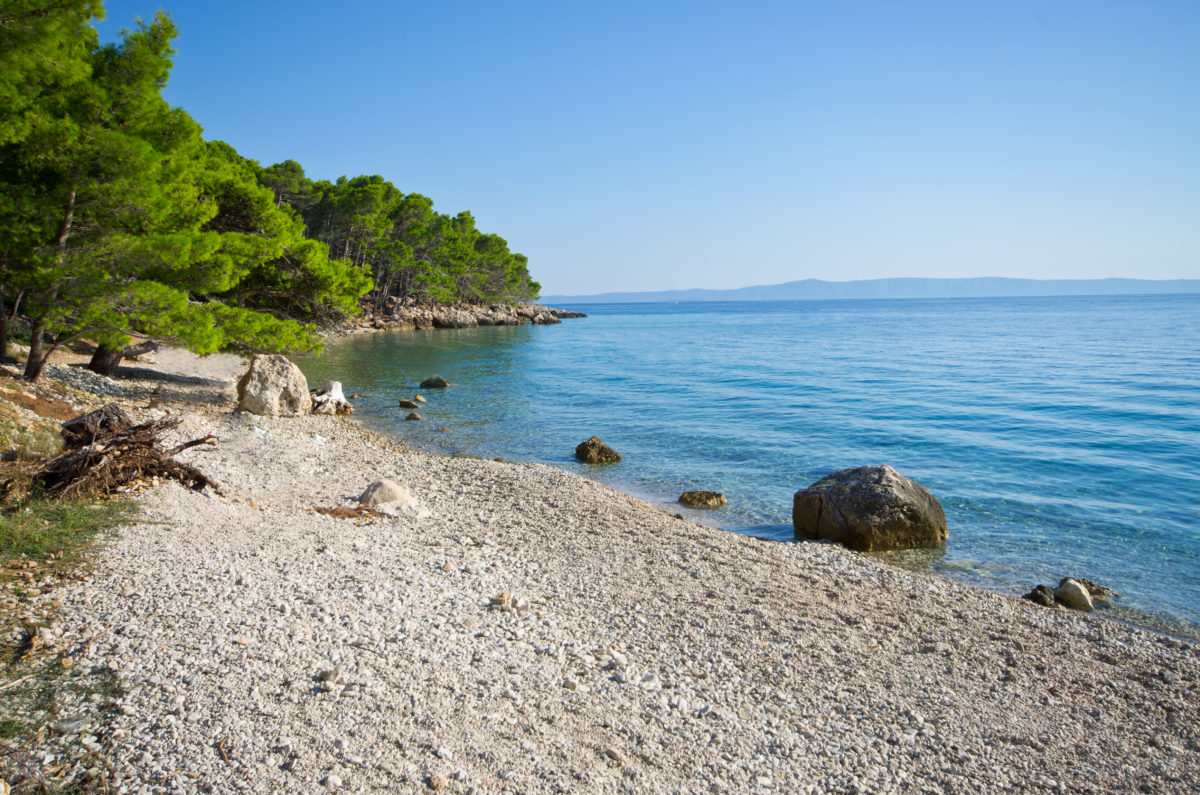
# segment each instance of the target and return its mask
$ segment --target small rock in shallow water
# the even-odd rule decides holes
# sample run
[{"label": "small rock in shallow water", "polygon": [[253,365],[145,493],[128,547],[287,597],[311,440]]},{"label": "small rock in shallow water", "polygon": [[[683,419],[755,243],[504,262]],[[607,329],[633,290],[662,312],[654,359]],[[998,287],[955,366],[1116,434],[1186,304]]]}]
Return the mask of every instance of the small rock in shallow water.
[{"label": "small rock in shallow water", "polygon": [[420,388],[426,389],[441,388],[447,388],[450,384],[445,379],[440,376],[434,376],[424,380],[420,384]]},{"label": "small rock in shallow water", "polygon": [[1083,578],[1071,578],[1084,587],[1092,598],[1093,602],[1100,601],[1109,601],[1113,598],[1119,598],[1120,594],[1093,581]]},{"label": "small rock in shallow water", "polygon": [[576,446],[575,453],[576,458],[588,464],[613,463],[619,462],[623,459],[620,454],[612,448],[604,444],[597,435]]},{"label": "small rock in shallow water", "polygon": [[406,409],[414,409],[419,408],[419,404],[411,400],[404,399],[400,399],[397,404],[399,408]]},{"label": "small rock in shallow water", "polygon": [[679,497],[678,502],[689,507],[698,508],[708,508],[713,509],[723,507],[727,504],[725,496],[719,492],[709,491],[686,491]]},{"label": "small rock in shallow water", "polygon": [[1055,591],[1055,596],[1059,602],[1073,609],[1089,612],[1094,609],[1094,604],[1086,588],[1078,582],[1069,578],[1064,578]]},{"label": "small rock in shallow water", "polygon": [[1056,605],[1054,590],[1045,585],[1037,585],[1028,593],[1023,596],[1024,599],[1028,600],[1044,607],[1055,607]]},{"label": "small rock in shallow water", "polygon": [[407,421],[418,421],[422,419],[422,416],[415,412],[410,412],[404,419]]}]

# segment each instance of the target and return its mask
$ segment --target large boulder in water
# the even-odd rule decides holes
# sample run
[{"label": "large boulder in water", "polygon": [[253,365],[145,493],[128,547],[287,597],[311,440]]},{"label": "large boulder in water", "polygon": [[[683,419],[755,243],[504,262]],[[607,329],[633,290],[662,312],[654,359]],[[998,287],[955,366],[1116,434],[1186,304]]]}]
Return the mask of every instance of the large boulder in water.
[{"label": "large boulder in water", "polygon": [[927,489],[885,465],[860,467],[836,472],[794,495],[793,520],[795,538],[830,539],[856,550],[865,551],[942,546],[949,536],[944,513],[939,503]]},{"label": "large boulder in water", "polygon": [[576,458],[588,464],[594,464],[615,463],[621,461],[621,455],[616,451],[602,442],[596,435],[576,447],[575,452]]},{"label": "large boulder in water", "polygon": [[268,416],[297,415],[310,413],[312,402],[306,378],[297,366],[280,354],[255,355],[246,373],[237,383],[238,409],[253,414]]}]

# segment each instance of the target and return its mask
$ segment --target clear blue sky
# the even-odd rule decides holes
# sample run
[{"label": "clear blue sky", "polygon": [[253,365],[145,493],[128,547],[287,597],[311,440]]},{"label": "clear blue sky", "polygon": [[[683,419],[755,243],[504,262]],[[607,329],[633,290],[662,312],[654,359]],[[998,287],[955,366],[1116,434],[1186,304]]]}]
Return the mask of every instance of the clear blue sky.
[{"label": "clear blue sky", "polygon": [[[181,33],[167,99],[191,112],[207,132],[264,164],[295,158],[312,178],[379,173],[405,191],[428,194],[442,212],[472,211],[483,231],[497,232],[527,256],[545,294],[698,287],[726,288],[810,278],[841,280],[894,276],[1131,277],[1200,277],[1200,1],[862,2],[467,2],[164,0]],[[161,7],[150,0],[107,0],[106,41]]]}]

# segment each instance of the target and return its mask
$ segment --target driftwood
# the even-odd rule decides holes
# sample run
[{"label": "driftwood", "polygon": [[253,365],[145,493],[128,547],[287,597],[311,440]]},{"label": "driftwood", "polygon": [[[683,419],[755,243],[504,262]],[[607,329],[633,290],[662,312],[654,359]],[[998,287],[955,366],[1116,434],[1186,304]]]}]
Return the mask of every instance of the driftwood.
[{"label": "driftwood", "polygon": [[388,515],[378,511],[360,506],[353,507],[343,506],[330,507],[320,506],[314,506],[313,511],[320,514],[340,519],[371,518],[389,518]]},{"label": "driftwood", "polygon": [[111,405],[65,423],[63,434],[67,441],[67,449],[60,455],[33,463],[25,463],[17,473],[0,481],[0,491],[7,497],[26,490],[40,491],[49,498],[69,498],[86,494],[97,495],[110,494],[153,478],[173,479],[194,490],[201,490],[207,487],[220,494],[220,485],[192,466],[174,459],[175,455],[191,447],[217,444],[217,438],[211,435],[189,441],[168,449],[161,445],[159,437],[179,424],[179,418],[168,417],[134,426],[125,424],[129,419],[120,408]]},{"label": "driftwood", "polygon": [[353,407],[345,398],[341,382],[337,381],[327,380],[322,389],[311,390],[312,405],[312,414],[343,415],[353,413]]},{"label": "driftwood", "polygon": [[117,404],[108,404],[100,408],[62,423],[61,434],[68,449],[72,449],[95,442],[101,436],[127,432],[135,424],[126,412]]}]

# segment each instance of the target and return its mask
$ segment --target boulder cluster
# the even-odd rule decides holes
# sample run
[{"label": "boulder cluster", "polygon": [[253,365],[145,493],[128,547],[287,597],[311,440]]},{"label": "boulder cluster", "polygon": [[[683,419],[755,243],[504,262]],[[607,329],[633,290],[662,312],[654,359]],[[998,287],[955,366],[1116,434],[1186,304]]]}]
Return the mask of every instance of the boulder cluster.
[{"label": "boulder cluster", "polygon": [[238,410],[248,413],[263,416],[295,416],[309,413],[335,415],[345,415],[354,412],[353,407],[344,395],[341,382],[327,380],[321,388],[310,390],[306,378],[301,370],[283,355],[263,354],[253,358],[246,372],[237,383]]},{"label": "boulder cluster", "polygon": [[1055,608],[1061,606],[1085,612],[1092,612],[1098,602],[1107,602],[1119,594],[1090,580],[1082,578],[1063,578],[1055,589],[1045,585],[1038,585],[1022,597],[1044,607]]}]

